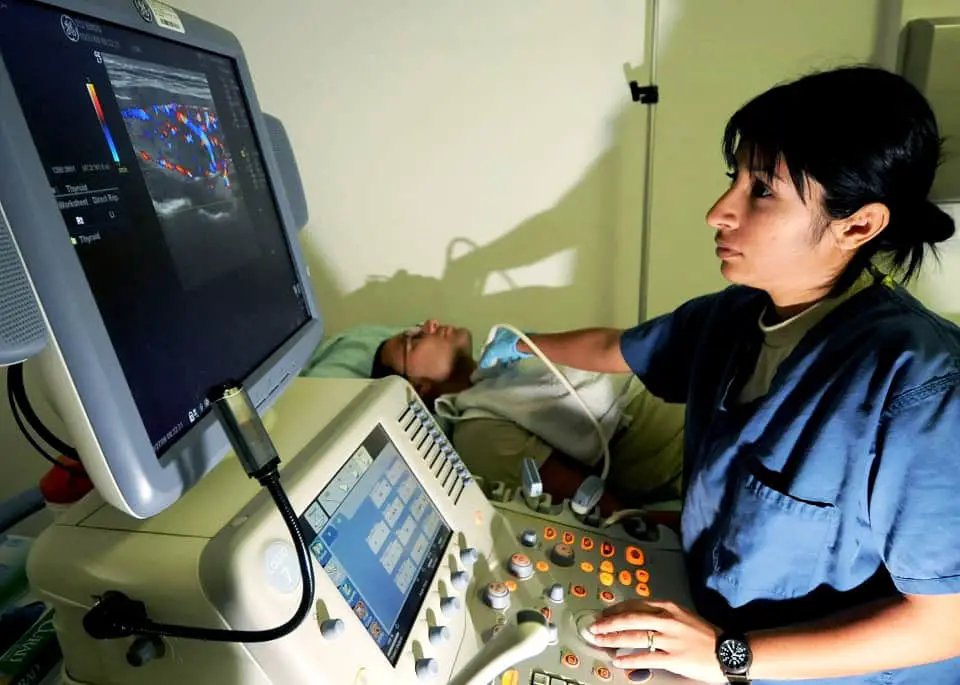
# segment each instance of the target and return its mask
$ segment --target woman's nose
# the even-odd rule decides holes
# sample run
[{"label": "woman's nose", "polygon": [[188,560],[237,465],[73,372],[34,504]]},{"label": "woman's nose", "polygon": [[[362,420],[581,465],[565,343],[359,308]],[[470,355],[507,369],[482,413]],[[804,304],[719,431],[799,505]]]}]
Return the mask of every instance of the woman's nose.
[{"label": "woman's nose", "polygon": [[738,221],[738,213],[735,199],[733,196],[734,189],[731,188],[718,199],[707,213],[706,218],[706,223],[711,227],[718,230],[731,229],[736,228]]}]

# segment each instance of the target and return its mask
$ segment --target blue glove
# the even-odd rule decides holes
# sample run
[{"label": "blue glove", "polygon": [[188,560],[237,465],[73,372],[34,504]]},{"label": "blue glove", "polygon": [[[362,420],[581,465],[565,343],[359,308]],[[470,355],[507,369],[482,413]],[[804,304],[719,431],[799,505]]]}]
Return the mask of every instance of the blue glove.
[{"label": "blue glove", "polygon": [[533,356],[532,354],[520,352],[517,348],[519,340],[517,335],[501,327],[490,342],[486,344],[482,351],[478,365],[482,370],[496,366],[505,366]]}]

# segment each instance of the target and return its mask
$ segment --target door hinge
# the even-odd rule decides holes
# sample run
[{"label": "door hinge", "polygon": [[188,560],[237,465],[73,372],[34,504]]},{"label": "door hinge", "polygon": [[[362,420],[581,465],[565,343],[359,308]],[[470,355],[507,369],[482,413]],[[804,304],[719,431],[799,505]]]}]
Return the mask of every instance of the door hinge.
[{"label": "door hinge", "polygon": [[629,83],[632,100],[644,104],[655,104],[659,102],[659,87],[654,84],[644,86],[640,86],[636,80]]}]

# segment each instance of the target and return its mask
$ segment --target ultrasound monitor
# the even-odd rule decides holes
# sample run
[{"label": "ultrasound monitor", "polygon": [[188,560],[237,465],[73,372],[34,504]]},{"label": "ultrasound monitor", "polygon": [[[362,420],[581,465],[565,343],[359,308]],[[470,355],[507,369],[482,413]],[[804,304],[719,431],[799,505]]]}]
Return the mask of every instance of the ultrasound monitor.
[{"label": "ultrasound monitor", "polygon": [[52,399],[97,490],[106,501],[136,518],[151,517],[171,505],[221,459],[229,445],[206,400],[210,388],[228,381],[240,381],[263,413],[298,373],[322,335],[322,323],[299,247],[290,204],[284,191],[240,44],[229,32],[160,3],[81,0],[0,0],[0,207],[40,303],[51,341],[41,360]]}]

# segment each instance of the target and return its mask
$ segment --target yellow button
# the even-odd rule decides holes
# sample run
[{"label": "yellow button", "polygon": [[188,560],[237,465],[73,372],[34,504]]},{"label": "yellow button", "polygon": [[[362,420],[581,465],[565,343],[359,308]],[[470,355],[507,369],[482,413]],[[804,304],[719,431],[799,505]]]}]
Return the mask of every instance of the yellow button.
[{"label": "yellow button", "polygon": [[608,560],[603,560],[600,565],[600,571],[607,573],[614,573],[614,566],[612,562]]},{"label": "yellow button", "polygon": [[588,562],[582,562],[580,566],[581,570],[586,573],[591,573],[594,571],[594,567],[592,563]]},{"label": "yellow button", "polygon": [[512,592],[516,591],[517,587],[517,583],[515,581],[511,580],[506,580],[504,583],[508,589]]},{"label": "yellow button", "polygon": [[536,570],[541,572],[545,572],[549,571],[549,564],[546,562],[541,560],[536,562],[535,566]]},{"label": "yellow button", "polygon": [[598,579],[602,586],[608,587],[612,586],[614,582],[614,576],[609,573],[602,572],[598,574]]},{"label": "yellow button", "polygon": [[503,673],[500,679],[501,685],[519,685],[519,673],[516,669],[512,669]]}]

